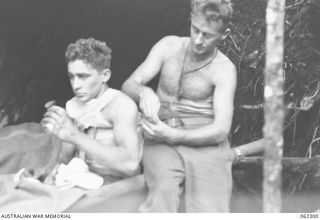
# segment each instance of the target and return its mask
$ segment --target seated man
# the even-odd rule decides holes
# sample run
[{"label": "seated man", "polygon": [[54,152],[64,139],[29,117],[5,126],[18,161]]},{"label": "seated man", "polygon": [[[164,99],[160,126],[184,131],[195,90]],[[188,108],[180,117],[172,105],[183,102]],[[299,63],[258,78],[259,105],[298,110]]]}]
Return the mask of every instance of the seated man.
[{"label": "seated man", "polygon": [[69,45],[65,54],[68,67],[68,74],[73,92],[75,96],[66,103],[66,109],[58,106],[47,103],[47,110],[41,123],[43,128],[60,139],[63,143],[60,154],[60,158],[61,162],[68,163],[70,159],[77,155],[86,162],[91,171],[113,181],[119,179],[135,175],[140,172],[140,162],[142,155],[142,141],[137,130],[137,119],[138,113],[136,105],[128,96],[117,90],[110,88],[107,83],[111,75],[110,67],[111,57],[111,49],[104,43],[92,38],[87,39],[81,39]]},{"label": "seated man", "polygon": [[[47,110],[40,124],[50,135],[44,134],[43,130],[37,129],[27,143],[21,144],[21,148],[25,149],[29,152],[30,147],[36,155],[43,155],[43,152],[48,152],[48,163],[38,163],[30,164],[22,163],[23,168],[17,174],[0,175],[0,212],[69,212],[131,212],[136,210],[144,198],[145,190],[142,176],[136,174],[140,173],[140,163],[142,155],[142,139],[137,128],[137,122],[138,112],[136,104],[127,96],[120,91],[110,88],[107,83],[111,75],[110,67],[111,57],[111,49],[104,43],[91,38],[89,39],[81,39],[68,46],[66,53],[66,59],[68,66],[68,74],[75,97],[68,101],[65,109],[55,105],[51,102],[46,104]],[[49,176],[44,175],[57,164]],[[19,157],[23,158],[24,154],[17,152]],[[10,154],[3,159],[10,159]],[[29,164],[34,168],[30,170]],[[51,138],[56,141],[51,143]],[[47,149],[52,146],[52,151]],[[39,144],[33,142],[39,140]],[[105,185],[101,187],[103,180]],[[40,181],[47,184],[39,184]],[[36,151],[38,148],[42,153]],[[36,149],[35,145],[40,145]],[[69,165],[60,164],[62,162]],[[41,172],[36,172],[39,168]]]},{"label": "seated man", "polygon": [[[145,180],[149,189],[148,199],[139,207],[141,212],[177,212],[179,204],[179,196],[184,190],[185,196],[185,208],[187,212],[228,212],[232,186],[231,165],[236,152],[231,151],[228,138],[233,116],[233,103],[236,86],[236,70],[234,64],[221,52],[217,48],[218,43],[226,37],[226,25],[232,13],[232,5],[229,0],[192,0],[191,31],[190,37],[167,36],[160,40],[151,50],[145,61],[139,66],[122,87],[123,91],[137,101],[144,116],[142,124],[145,134],[150,140],[146,142],[143,159]],[[160,72],[160,78],[157,93],[145,85],[154,77]]]}]

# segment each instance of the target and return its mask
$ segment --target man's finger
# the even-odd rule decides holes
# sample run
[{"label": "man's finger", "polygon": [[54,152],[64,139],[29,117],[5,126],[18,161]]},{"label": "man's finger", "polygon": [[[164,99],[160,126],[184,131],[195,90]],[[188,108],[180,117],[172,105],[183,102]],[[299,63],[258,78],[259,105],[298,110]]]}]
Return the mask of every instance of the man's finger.
[{"label": "man's finger", "polygon": [[142,127],[144,130],[146,132],[150,135],[152,136],[155,135],[151,128],[146,124],[144,123],[143,122]]},{"label": "man's finger", "polygon": [[144,124],[150,128],[150,129],[154,129],[153,128],[154,123],[146,118],[145,117],[142,121],[142,124]]},{"label": "man's finger", "polygon": [[48,111],[44,114],[44,118],[49,118],[53,119],[58,122],[59,121],[61,121],[62,117],[60,115],[53,111]]},{"label": "man's finger", "polygon": [[141,112],[143,113],[144,117],[148,117],[148,111],[144,102],[141,102],[140,105]]},{"label": "man's finger", "polygon": [[56,101],[54,100],[50,100],[52,101],[47,101],[49,102],[45,103],[44,107],[45,105],[45,109],[46,107],[47,109],[56,104]]},{"label": "man's finger", "polygon": [[52,111],[56,113],[61,116],[65,117],[66,116],[66,112],[65,109],[62,108],[58,106],[51,106],[53,107],[49,107],[51,108],[47,110],[50,111]]},{"label": "man's finger", "polygon": [[42,119],[41,123],[44,125],[49,123],[52,124],[56,124],[56,120],[52,118],[48,117],[46,117]]},{"label": "man's finger", "polygon": [[156,112],[153,112],[152,117],[152,121],[156,123],[158,123],[160,120],[158,115],[158,111],[154,111]]},{"label": "man's finger", "polygon": [[146,111],[146,115],[145,113],[146,118],[150,119],[150,120],[155,122],[157,118],[155,115],[159,114],[158,113],[155,106],[152,104],[153,105],[149,105],[146,109],[147,109]]},{"label": "man's finger", "polygon": [[152,121],[156,123],[160,120],[158,116],[158,115],[160,108],[160,104],[161,103],[157,102],[153,105],[152,114]]},{"label": "man's finger", "polygon": [[152,116],[152,106],[145,104],[145,113],[146,117],[150,119]]}]

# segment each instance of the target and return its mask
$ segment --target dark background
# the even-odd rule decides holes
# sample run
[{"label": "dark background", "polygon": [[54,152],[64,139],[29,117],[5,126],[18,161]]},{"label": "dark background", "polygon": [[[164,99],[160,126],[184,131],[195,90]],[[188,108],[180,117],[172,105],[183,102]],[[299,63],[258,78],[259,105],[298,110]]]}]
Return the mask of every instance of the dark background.
[{"label": "dark background", "polygon": [[[66,74],[66,66],[64,60],[64,53],[68,44],[80,38],[87,38],[92,37],[106,42],[113,51],[112,70],[112,76],[109,86],[119,89],[124,81],[144,59],[153,45],[165,35],[187,35],[189,31],[189,0],[181,0],[166,1],[160,0],[24,0],[0,0],[0,23],[0,45],[1,65],[0,85],[3,93],[10,97],[12,105],[19,106],[25,106],[25,110],[29,114],[24,114],[20,121],[40,121],[43,103],[51,99],[56,99],[61,106],[72,94]],[[150,85],[155,86],[156,80]]]},{"label": "dark background", "polygon": [[[8,125],[32,121],[39,122],[44,112],[43,104],[54,98],[61,106],[73,96],[66,73],[66,65],[64,59],[64,53],[68,44],[80,38],[92,37],[106,42],[113,50],[112,70],[111,87],[119,89],[124,81],[145,58],[153,45],[165,35],[189,36],[190,0],[0,0],[0,127]],[[236,65],[238,74],[238,82],[235,100],[235,112],[231,134],[232,144],[237,145],[253,141],[262,137],[262,129],[264,122],[262,109],[264,85],[265,36],[265,22],[266,0],[234,0],[234,16],[230,24],[231,34],[219,47]],[[303,97],[316,91],[317,84],[320,80],[320,34],[318,21],[320,20],[320,0],[307,0],[303,1],[287,0],[285,51],[285,70],[286,74],[285,97],[285,105],[297,105]],[[320,125],[319,103],[317,101],[313,108],[306,112],[288,109],[285,127],[285,155],[304,155],[310,143],[318,136],[316,128]],[[247,109],[245,105],[253,106],[261,104],[259,108]],[[155,89],[157,82],[156,78],[150,85]],[[316,141],[316,148],[320,150],[320,145]]]}]

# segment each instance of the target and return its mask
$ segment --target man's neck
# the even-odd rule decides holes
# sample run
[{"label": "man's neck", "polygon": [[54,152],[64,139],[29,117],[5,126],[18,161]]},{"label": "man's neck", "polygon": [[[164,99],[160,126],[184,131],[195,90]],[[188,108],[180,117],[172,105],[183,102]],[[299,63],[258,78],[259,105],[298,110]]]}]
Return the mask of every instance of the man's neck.
[{"label": "man's neck", "polygon": [[206,67],[211,64],[213,60],[216,56],[218,51],[215,47],[214,49],[202,54],[197,54],[192,51],[188,45],[187,50],[187,51],[186,51],[181,70],[181,75],[198,71]]},{"label": "man's neck", "polygon": [[105,85],[98,94],[95,98],[97,99],[105,93],[106,90],[107,92],[108,87],[109,89],[108,85]]},{"label": "man's neck", "polygon": [[202,54],[198,54],[193,52],[194,51],[190,51],[190,60],[193,62],[200,62],[213,59],[217,54],[217,48],[214,48],[214,49]]}]

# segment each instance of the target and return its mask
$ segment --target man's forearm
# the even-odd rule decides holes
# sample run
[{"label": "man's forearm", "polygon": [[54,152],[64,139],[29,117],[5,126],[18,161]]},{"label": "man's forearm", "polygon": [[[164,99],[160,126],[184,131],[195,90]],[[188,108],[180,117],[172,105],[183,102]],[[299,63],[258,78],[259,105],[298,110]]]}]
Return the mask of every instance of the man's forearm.
[{"label": "man's forearm", "polygon": [[68,164],[70,161],[75,155],[75,153],[76,147],[72,144],[66,142],[62,142],[62,145],[61,150],[59,154],[59,162],[63,163]]},{"label": "man's forearm", "polygon": [[136,158],[132,158],[126,150],[121,147],[117,146],[103,145],[95,140],[92,139],[85,134],[79,133],[74,135],[71,139],[72,143],[92,157],[92,159],[96,161],[100,164],[104,166],[114,172],[118,172],[119,174],[123,174],[130,173],[129,167],[131,162],[135,163]]},{"label": "man's forearm", "polygon": [[143,89],[147,87],[143,85],[136,82],[132,80],[127,80],[123,85],[121,89],[122,89],[122,91],[128,95],[134,100],[138,103],[140,98],[139,95],[143,90]]},{"label": "man's forearm", "polygon": [[168,142],[171,144],[177,145],[179,144],[197,147],[215,145],[224,142],[228,139],[228,133],[220,129],[213,127],[215,126],[207,125],[209,126],[204,126],[200,128],[192,129],[173,129],[173,131],[169,133]]}]

